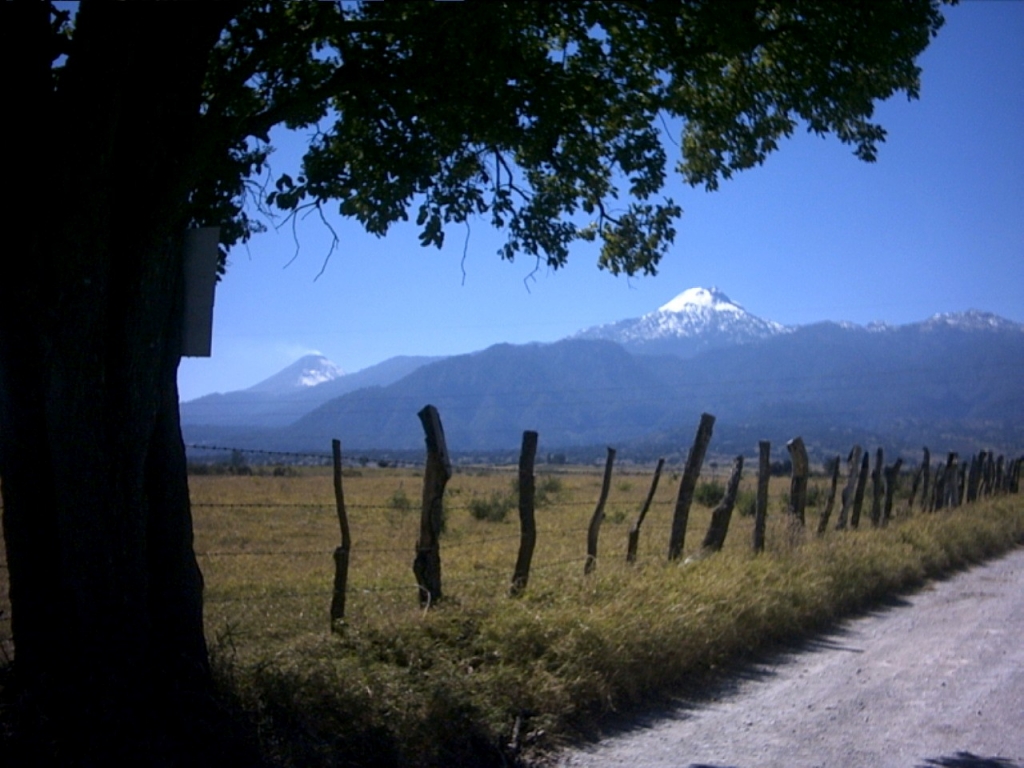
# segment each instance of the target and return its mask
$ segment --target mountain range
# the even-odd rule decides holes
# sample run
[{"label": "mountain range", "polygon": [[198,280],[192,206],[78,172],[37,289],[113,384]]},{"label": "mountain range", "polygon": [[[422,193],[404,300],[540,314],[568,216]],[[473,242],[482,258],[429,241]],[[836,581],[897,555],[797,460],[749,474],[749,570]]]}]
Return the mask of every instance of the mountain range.
[{"label": "mountain range", "polygon": [[452,453],[514,452],[525,428],[539,430],[542,451],[562,451],[585,458],[597,447],[612,444],[635,459],[685,454],[701,411],[718,417],[712,450],[718,453],[750,452],[760,438],[780,445],[798,433],[818,456],[846,452],[854,441],[915,455],[925,442],[934,449],[1024,451],[1024,325],[981,311],[938,315],[922,322],[899,326],[824,322],[791,328],[753,316],[718,289],[692,288],[646,316],[583,330],[557,343],[517,345],[500,344],[475,353],[445,358],[397,358],[347,376],[323,357],[308,357],[245,391],[210,396],[182,404],[183,429],[190,442],[227,442],[238,447],[322,452],[334,436],[350,449],[363,452],[422,450],[423,437],[416,413],[426,402],[438,406]]}]

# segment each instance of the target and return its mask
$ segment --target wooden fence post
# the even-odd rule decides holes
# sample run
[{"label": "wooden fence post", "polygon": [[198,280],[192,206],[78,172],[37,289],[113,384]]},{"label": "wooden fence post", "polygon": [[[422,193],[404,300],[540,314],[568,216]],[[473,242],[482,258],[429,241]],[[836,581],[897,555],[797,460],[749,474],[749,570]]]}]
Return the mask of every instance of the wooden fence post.
[{"label": "wooden fence post", "polygon": [[883,476],[884,457],[882,447],[877,447],[874,468],[871,473],[872,490],[871,522],[873,527],[879,527],[881,523],[882,510]]},{"label": "wooden fence post", "polygon": [[724,497],[712,512],[711,521],[703,543],[703,549],[715,552],[720,551],[724,545],[737,495],[744,461],[743,456],[739,455],[734,458],[733,466]]},{"label": "wooden fence post", "polygon": [[628,563],[632,563],[636,560],[640,528],[652,503],[659,481],[662,470],[665,462],[665,458],[659,458],[649,491],[636,519],[632,525],[628,533],[627,556],[626,558]]},{"label": "wooden fence post", "polygon": [[836,495],[841,462],[841,456],[837,455],[832,463],[831,477],[829,494],[824,508],[821,514],[817,531],[818,536],[824,535],[826,531],[831,513],[834,506]]},{"label": "wooden fence post", "polygon": [[900,471],[903,462],[902,458],[898,458],[894,464],[886,467],[884,470],[885,490],[885,496],[882,520],[881,525],[886,527],[891,519],[895,492],[899,481]]},{"label": "wooden fence post", "polygon": [[940,461],[935,468],[932,497],[930,501],[930,511],[937,511],[941,509],[943,505],[945,496],[945,484],[946,472],[943,464]]},{"label": "wooden fence post", "polygon": [[1005,457],[1001,454],[996,461],[995,487],[998,493],[1000,494],[1004,493],[1004,475]]},{"label": "wooden fence post", "polygon": [[524,431],[523,433],[518,475],[519,487],[519,512],[521,532],[520,546],[511,583],[510,596],[515,597],[522,593],[526,588],[536,540],[535,509],[535,487],[534,466],[539,434],[535,431]]},{"label": "wooden fence post", "polygon": [[765,547],[765,539],[766,519],[770,473],[770,441],[763,440],[759,442],[759,462],[757,492],[753,538],[753,552],[762,553]]},{"label": "wooden fence post", "polygon": [[984,453],[983,451],[978,454],[972,455],[967,479],[966,498],[966,503],[972,503],[976,501],[978,497],[978,493],[980,476],[980,463]]},{"label": "wooden fence post", "polygon": [[805,527],[805,513],[809,467],[807,452],[802,437],[797,437],[787,442],[787,449],[790,455],[792,465],[789,510],[791,520],[798,524],[801,528]]},{"label": "wooden fence post", "polygon": [[451,465],[441,421],[437,409],[431,405],[427,405],[417,414],[424,429],[427,452],[424,480],[420,531],[413,568],[419,587],[420,605],[429,607],[442,598],[441,570],[439,538],[443,523],[443,498],[445,487],[452,474]]},{"label": "wooden fence post", "polygon": [[681,480],[674,512],[669,545],[668,560],[675,560],[681,557],[684,545],[689,512],[707,447],[711,439],[715,420],[714,416],[704,412],[701,416],[697,432],[687,460]]},{"label": "wooden fence post", "polygon": [[599,529],[604,517],[604,508],[609,492],[613,465],[616,453],[614,448],[608,447],[602,486],[599,499],[588,528],[587,545],[587,558],[585,564],[585,574],[591,573],[596,566]]},{"label": "wooden fence post", "polygon": [[991,496],[994,473],[993,452],[989,450],[986,454],[984,465],[982,469],[982,491],[981,495],[984,497]]},{"label": "wooden fence post", "polygon": [[929,487],[931,467],[930,460],[930,452],[926,445],[923,449],[922,467],[923,471],[923,481],[921,501],[921,507],[922,511],[927,511],[930,506],[931,498],[929,494]]},{"label": "wooden fence post", "polygon": [[350,532],[342,485],[342,468],[341,445],[339,440],[335,439],[332,441],[333,479],[337,513],[340,527],[341,545],[334,550],[335,573],[330,614],[332,631],[336,622],[344,619],[346,601],[347,579],[351,546]]},{"label": "wooden fence post", "polygon": [[906,513],[909,516],[912,512],[923,475],[923,466],[919,466],[917,470],[914,473],[910,496],[907,504]]},{"label": "wooden fence post", "polygon": [[842,503],[836,526],[836,530],[844,530],[847,526],[854,499],[857,480],[863,448],[855,444],[847,458],[848,468],[848,477],[841,497]]},{"label": "wooden fence post", "polygon": [[958,454],[951,451],[948,455],[943,481],[944,487],[944,506],[949,506],[954,508],[959,506],[958,479]]},{"label": "wooden fence post", "polygon": [[865,452],[862,458],[861,465],[854,494],[853,505],[850,520],[851,528],[858,529],[863,503],[870,467],[870,455]]}]

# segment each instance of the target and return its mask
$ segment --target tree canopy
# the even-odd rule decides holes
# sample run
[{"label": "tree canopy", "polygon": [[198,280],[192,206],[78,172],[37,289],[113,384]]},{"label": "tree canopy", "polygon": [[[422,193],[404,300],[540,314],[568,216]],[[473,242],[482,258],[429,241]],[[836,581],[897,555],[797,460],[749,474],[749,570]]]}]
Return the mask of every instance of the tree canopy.
[{"label": "tree canopy", "polygon": [[[209,699],[211,676],[202,619],[202,577],[196,561],[176,380],[181,354],[184,230],[191,225],[220,225],[222,255],[260,230],[265,216],[340,212],[382,237],[393,223],[415,217],[423,245],[442,245],[446,225],[481,217],[506,230],[503,258],[534,257],[558,268],[579,239],[601,242],[600,266],[614,273],[653,273],[672,242],[681,207],[662,193],[670,172],[707,189],[760,162],[797,129],[835,135],[863,160],[874,160],[885,131],[872,121],[874,103],[897,93],[917,96],[920,72],[914,60],[943,23],[937,0],[567,0],[563,2],[351,2],[82,3],[73,16],[64,3],[0,2],[0,91],[9,110],[10,179],[19,186],[0,213],[8,240],[0,283],[0,477],[19,703],[0,710],[22,719],[38,765],[59,754],[63,764],[139,764],[224,765],[223,757],[207,745],[220,717]],[[299,168],[277,168],[270,140],[277,127],[306,130],[312,136]]]},{"label": "tree canopy", "polygon": [[[703,0],[606,2],[252,3],[241,6],[213,51],[204,87],[201,135],[211,161],[193,196],[195,221],[226,226],[224,245],[246,239],[260,226],[243,203],[246,195],[286,213],[315,208],[357,218],[370,233],[383,236],[392,223],[415,216],[423,245],[442,245],[445,225],[479,216],[508,231],[501,255],[509,260],[521,253],[561,266],[575,240],[600,240],[600,266],[614,273],[653,273],[673,239],[681,206],[662,194],[667,174],[677,170],[689,184],[714,189],[734,173],[760,163],[799,128],[837,136],[862,160],[873,161],[886,132],[871,120],[875,102],[900,92],[917,97],[920,71],[914,60],[943,23],[937,1],[894,0],[865,3],[829,0],[707,2]],[[313,137],[299,169],[274,168],[269,131],[278,125],[309,130]],[[678,157],[669,158],[665,145],[678,147]],[[267,189],[252,186],[263,177]]]}]

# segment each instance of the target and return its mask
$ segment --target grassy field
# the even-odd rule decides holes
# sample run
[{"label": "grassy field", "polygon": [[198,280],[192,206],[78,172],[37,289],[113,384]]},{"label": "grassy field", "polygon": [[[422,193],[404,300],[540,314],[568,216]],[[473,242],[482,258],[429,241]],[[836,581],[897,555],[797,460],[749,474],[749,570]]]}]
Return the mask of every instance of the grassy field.
[{"label": "grassy field", "polygon": [[[884,530],[870,528],[867,501],[861,529],[817,537],[786,525],[787,478],[772,479],[766,552],[751,554],[753,519],[739,512],[752,504],[755,473],[748,470],[724,550],[711,557],[697,558],[715,500],[700,487],[691,513],[683,562],[666,563],[670,520],[680,477],[666,470],[642,531],[637,563],[625,563],[627,531],[649,489],[651,471],[617,471],[612,481],[595,573],[584,577],[586,531],[600,491],[600,467],[538,471],[537,544],[526,594],[511,600],[507,592],[519,544],[513,469],[459,469],[448,484],[441,550],[445,600],[421,610],[411,566],[417,537],[422,479],[420,470],[369,467],[345,471],[344,485],[353,538],[346,619],[332,634],[328,618],[334,568],[332,553],[340,541],[330,471],[303,468],[298,475],[198,475],[191,478],[197,551],[206,579],[206,621],[211,654],[225,700],[251,727],[269,760],[281,766],[510,764],[517,758],[534,756],[588,732],[608,716],[621,716],[700,686],[709,671],[774,643],[798,638],[889,594],[910,588],[926,579],[993,555],[1024,541],[1024,505],[1019,494],[936,514],[907,513],[905,499],[897,500],[895,522]],[[11,656],[6,583],[0,583],[0,647]],[[812,479],[807,529],[815,530],[826,480]]]},{"label": "grassy field", "polygon": [[[584,577],[586,529],[601,487],[598,469],[539,473],[538,538],[529,588],[519,600],[506,597],[519,542],[512,470],[459,470],[448,484],[446,531],[441,541],[445,599],[427,612],[420,608],[411,567],[418,528],[421,474],[413,470],[367,468],[348,472],[344,481],[353,538],[346,621],[336,634],[328,631],[334,549],[340,539],[329,473],[313,471],[298,477],[202,476],[192,478],[197,549],[207,582],[207,624],[211,648],[224,689],[260,733],[267,754],[282,765],[399,764],[502,764],[512,753],[536,754],[588,730],[605,715],[650,704],[700,680],[712,668],[771,643],[800,636],[887,594],[1011,547],[1024,538],[1024,508],[1018,495],[937,514],[905,514],[905,502],[897,502],[898,519],[885,530],[866,528],[818,537],[792,532],[783,516],[788,479],[772,482],[766,553],[751,555],[752,518],[736,514],[724,550],[713,557],[669,564],[664,561],[678,476],[666,471],[642,532],[637,564],[625,564],[626,533],[647,492],[651,473],[616,473],[606,509],[596,572]],[[710,519],[710,508],[697,504],[691,514],[684,557],[696,555]],[[748,472],[740,504],[749,502],[755,478]],[[809,510],[808,528],[813,531],[822,494]]]}]

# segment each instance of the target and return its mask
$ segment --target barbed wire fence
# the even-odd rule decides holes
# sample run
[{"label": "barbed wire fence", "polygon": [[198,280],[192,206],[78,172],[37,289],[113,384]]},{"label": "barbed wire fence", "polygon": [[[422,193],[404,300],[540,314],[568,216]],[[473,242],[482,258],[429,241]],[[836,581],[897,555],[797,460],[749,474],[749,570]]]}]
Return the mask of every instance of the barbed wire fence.
[{"label": "barbed wire fence", "polygon": [[[926,449],[924,460],[912,475],[914,486],[908,508],[912,506],[923,475],[924,479],[920,497],[921,511],[929,511],[970,502],[994,493],[1017,493],[1024,457],[1005,460],[983,451],[961,464],[952,452],[934,471],[935,484],[928,488],[929,456]],[[336,462],[336,475],[341,473],[340,460],[335,454],[306,451],[290,451],[191,442],[185,448],[201,454],[228,454],[239,470],[248,463],[248,457],[258,456],[269,465],[282,462],[327,467]],[[247,510],[299,510],[324,514],[344,508],[360,513],[393,512],[395,507],[386,504],[340,504],[336,498],[334,505],[327,502],[236,502],[192,501],[192,509]],[[320,547],[234,549],[220,548],[195,550],[198,558],[213,561],[219,558],[296,558],[325,559],[331,557],[331,547],[326,544]],[[456,586],[492,582],[507,595],[512,569],[475,562],[476,575],[448,577],[445,584]],[[458,551],[524,539],[523,531],[479,536],[445,537],[444,550]],[[264,588],[260,595],[276,599],[329,599],[332,595],[331,585],[325,583],[308,589]],[[357,584],[348,588],[353,594],[380,595],[410,592],[423,596],[424,586],[411,580],[409,584]],[[352,549],[352,555],[407,558],[422,545],[409,542],[386,547],[360,546]],[[545,540],[564,537],[580,540],[594,534],[593,519],[590,527],[544,526],[534,532]],[[573,567],[591,566],[593,557],[581,555],[532,564],[533,572]],[[210,604],[245,603],[253,597],[214,594],[206,599]],[[582,499],[559,499],[559,507],[593,507],[594,501]],[[445,502],[447,512],[471,511],[471,504]],[[0,623],[10,623],[10,611],[1,611]],[[669,507],[673,502],[664,500],[653,502],[655,506]],[[0,561],[0,570],[7,571],[6,559]],[[363,463],[350,463],[349,468],[364,467]],[[880,456],[875,476],[881,477]],[[852,489],[855,469],[851,466],[850,473]],[[199,465],[193,462],[189,465],[194,472]],[[823,518],[820,534],[827,520]]]}]

